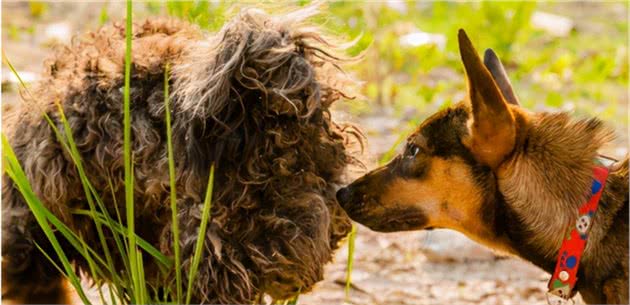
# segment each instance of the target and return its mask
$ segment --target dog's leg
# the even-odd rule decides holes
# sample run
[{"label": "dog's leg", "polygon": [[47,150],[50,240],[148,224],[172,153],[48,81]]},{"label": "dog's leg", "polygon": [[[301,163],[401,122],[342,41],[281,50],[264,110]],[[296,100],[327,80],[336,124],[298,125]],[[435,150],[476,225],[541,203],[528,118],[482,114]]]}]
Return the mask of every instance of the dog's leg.
[{"label": "dog's leg", "polygon": [[56,259],[54,251],[28,208],[24,206],[16,206],[3,201],[2,215],[3,219],[2,238],[2,299],[10,303],[25,304],[70,304],[69,292],[66,288],[66,284],[62,275],[50,262],[35,245],[36,242],[51,258]]}]

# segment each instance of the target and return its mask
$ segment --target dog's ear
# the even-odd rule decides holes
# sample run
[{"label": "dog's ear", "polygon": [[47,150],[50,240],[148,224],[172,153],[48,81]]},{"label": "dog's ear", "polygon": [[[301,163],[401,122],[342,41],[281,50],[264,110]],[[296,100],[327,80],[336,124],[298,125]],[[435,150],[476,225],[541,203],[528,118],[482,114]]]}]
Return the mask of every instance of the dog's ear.
[{"label": "dog's ear", "polygon": [[460,54],[464,65],[468,83],[468,95],[472,108],[471,136],[464,141],[478,161],[495,169],[514,148],[516,134],[514,117],[508,105],[490,72],[482,62],[466,33],[460,29],[458,35]]},{"label": "dog's ear", "polygon": [[518,99],[514,93],[511,83],[508,77],[503,65],[500,60],[496,54],[491,48],[485,50],[484,57],[484,64],[489,71],[492,75],[497,85],[501,91],[506,101],[511,104],[515,105],[519,105]]}]

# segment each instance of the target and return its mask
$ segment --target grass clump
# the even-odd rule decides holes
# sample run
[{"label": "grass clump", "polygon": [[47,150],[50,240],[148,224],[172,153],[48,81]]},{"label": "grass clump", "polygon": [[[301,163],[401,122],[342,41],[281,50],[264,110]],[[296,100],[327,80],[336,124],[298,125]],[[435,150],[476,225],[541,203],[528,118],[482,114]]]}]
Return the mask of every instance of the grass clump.
[{"label": "grass clump", "polygon": [[[2,133],[2,151],[4,163],[4,171],[15,184],[53,248],[61,267],[52,259],[49,253],[43,253],[51,262],[72,284],[84,304],[92,304],[81,284],[80,277],[66,253],[62,247],[59,238],[63,238],[86,260],[90,273],[97,278],[109,278],[109,296],[105,297],[99,285],[99,296],[102,304],[139,304],[173,302],[182,305],[183,290],[181,276],[181,259],[179,251],[175,177],[175,163],[173,155],[170,109],[168,94],[168,66],[164,75],[167,141],[173,222],[174,250],[175,258],[168,257],[135,233],[133,190],[134,183],[132,145],[130,100],[132,53],[132,20],[133,10],[132,1],[127,1],[127,8],[124,95],[123,140],[123,148],[125,167],[125,203],[127,224],[123,224],[120,212],[116,209],[116,220],[109,214],[101,198],[85,174],[81,157],[73,138],[73,134],[60,102],[56,103],[63,130],[59,129],[46,112],[38,109],[49,124],[63,148],[70,156],[78,171],[89,210],[79,209],[71,210],[74,215],[87,217],[94,222],[101,247],[102,253],[93,249],[78,235],[46,208],[34,192],[29,181],[6,136]],[[160,292],[158,287],[149,287],[146,282],[144,269],[145,255],[156,261],[161,268],[164,279],[163,287],[169,287],[168,274],[176,273],[175,292],[167,289]],[[210,217],[214,172],[212,165],[203,210],[203,217],[199,234],[204,235]],[[189,304],[192,294],[192,286],[202,254],[204,239],[200,239],[197,244],[191,269],[189,273],[189,282],[185,302]],[[30,96],[28,88],[3,52],[4,62],[16,76],[25,93]],[[111,252],[106,243],[106,236],[113,237],[118,252]],[[124,269],[121,273],[114,265],[115,254],[123,263]],[[109,183],[112,193],[113,187],[110,178]],[[41,245],[35,245],[42,251]]]}]

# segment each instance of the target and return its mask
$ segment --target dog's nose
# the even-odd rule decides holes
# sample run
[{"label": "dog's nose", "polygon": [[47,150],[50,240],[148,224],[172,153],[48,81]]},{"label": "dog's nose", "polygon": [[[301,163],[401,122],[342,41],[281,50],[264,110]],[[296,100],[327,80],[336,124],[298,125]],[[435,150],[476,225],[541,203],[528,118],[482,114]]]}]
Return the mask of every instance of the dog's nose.
[{"label": "dog's nose", "polygon": [[349,187],[345,187],[340,189],[339,189],[336,194],[336,197],[338,201],[342,207],[346,205],[350,200],[351,198],[352,192]]}]

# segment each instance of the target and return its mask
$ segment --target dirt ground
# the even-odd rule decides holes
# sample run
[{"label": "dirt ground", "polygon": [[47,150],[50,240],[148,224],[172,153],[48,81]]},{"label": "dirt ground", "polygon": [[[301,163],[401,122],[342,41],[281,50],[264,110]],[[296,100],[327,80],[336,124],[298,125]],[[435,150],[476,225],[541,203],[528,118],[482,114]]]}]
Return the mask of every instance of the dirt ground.
[{"label": "dirt ground", "polygon": [[[344,291],[347,257],[347,245],[338,251],[334,262],[328,265],[325,278],[312,292],[300,296],[298,304],[339,304],[345,302],[354,304],[545,304],[545,287],[549,276],[534,266],[518,259],[499,256],[474,243],[458,233],[443,230],[382,234],[376,233],[359,225],[357,235],[352,288],[347,299]],[[80,30],[95,28],[102,3],[62,3],[50,5],[50,12],[35,20],[31,18],[27,3],[2,3],[3,22],[2,47],[17,69],[28,79],[35,79],[42,68],[42,61],[49,52],[49,46],[56,42],[67,42],[70,36]],[[381,154],[394,143],[398,136],[391,132],[400,120],[385,109],[362,117],[352,117],[344,113],[338,113],[334,115],[359,123],[369,137],[368,152],[373,155]],[[4,106],[16,102],[18,96],[7,69],[3,66],[2,75],[3,90],[2,97]],[[124,12],[122,4],[109,4],[110,18],[119,18],[111,12]],[[8,29],[8,19],[18,32]],[[581,303],[578,297],[577,304]]]}]

